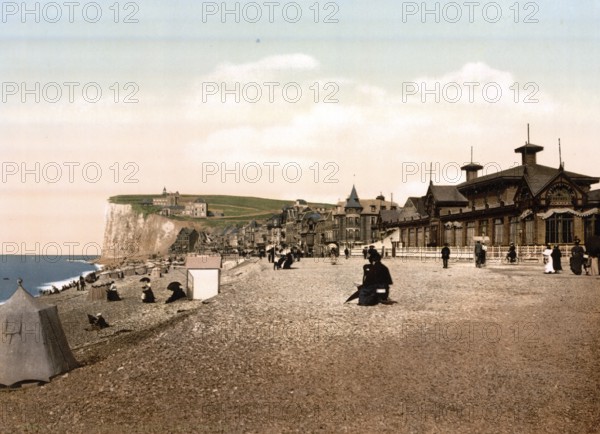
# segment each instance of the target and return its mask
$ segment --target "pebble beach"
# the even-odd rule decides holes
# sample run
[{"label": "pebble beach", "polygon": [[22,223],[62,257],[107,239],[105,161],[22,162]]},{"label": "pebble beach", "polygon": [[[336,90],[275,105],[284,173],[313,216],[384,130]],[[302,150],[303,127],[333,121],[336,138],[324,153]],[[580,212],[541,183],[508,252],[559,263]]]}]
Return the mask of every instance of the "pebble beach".
[{"label": "pebble beach", "polygon": [[[287,432],[360,433],[383,432],[433,433],[596,432],[600,424],[600,353],[600,279],[595,276],[576,276],[570,273],[543,275],[543,264],[489,264],[480,270],[469,261],[452,261],[446,270],[439,260],[385,259],[394,281],[390,296],[397,304],[362,307],[353,302],[344,303],[362,277],[363,259],[352,258],[332,264],[328,259],[304,258],[289,270],[274,271],[271,263],[254,258],[221,273],[221,294],[205,302],[187,300],[163,304],[170,293],[165,287],[172,281],[186,282],[184,269],[174,269],[151,282],[158,303],[142,304],[140,275],[116,281],[122,302],[88,301],[87,292],[71,290],[42,299],[57,306],[69,344],[81,366],[42,385],[0,390],[2,432],[85,432],[100,433],[221,432],[276,433]],[[111,326],[99,331],[88,331],[87,314],[101,313]]]}]

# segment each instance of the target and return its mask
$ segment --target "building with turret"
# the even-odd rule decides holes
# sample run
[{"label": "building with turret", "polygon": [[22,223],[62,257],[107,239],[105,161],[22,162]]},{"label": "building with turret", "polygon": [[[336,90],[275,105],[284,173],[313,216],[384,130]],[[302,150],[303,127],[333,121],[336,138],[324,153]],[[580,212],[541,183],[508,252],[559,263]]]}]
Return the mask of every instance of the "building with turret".
[{"label": "building with turret", "polygon": [[431,181],[424,196],[417,198],[409,198],[404,207],[393,212],[382,212],[379,222],[383,230],[399,229],[400,244],[407,247],[439,246],[446,242],[455,246],[466,246],[474,244],[474,237],[486,237],[491,245],[504,246],[514,243],[519,245],[570,244],[576,239],[584,240],[588,235],[600,235],[599,209],[600,205],[600,190],[591,191],[591,186],[600,181],[598,177],[567,171],[562,161],[557,168],[538,164],[536,155],[545,149],[528,141],[513,151],[521,154],[521,165],[512,168],[483,176],[478,176],[482,166],[472,162],[462,167],[466,175],[466,181],[457,185],[434,185]]},{"label": "building with turret", "polygon": [[339,201],[333,213],[333,237],[341,246],[351,248],[369,244],[379,240],[380,238],[378,223],[378,217],[381,211],[390,210],[395,210],[399,207],[394,201],[386,201],[384,196],[380,195],[373,199],[359,199],[355,186],[353,185],[351,192],[346,201]]}]

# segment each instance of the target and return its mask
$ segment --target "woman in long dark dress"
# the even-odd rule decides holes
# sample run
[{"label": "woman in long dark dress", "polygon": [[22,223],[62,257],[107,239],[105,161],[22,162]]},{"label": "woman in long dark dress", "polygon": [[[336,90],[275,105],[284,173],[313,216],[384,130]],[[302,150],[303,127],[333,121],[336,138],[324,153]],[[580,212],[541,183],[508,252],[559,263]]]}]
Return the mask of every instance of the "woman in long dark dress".
[{"label": "woman in long dark dress", "polygon": [[556,273],[558,273],[562,271],[561,259],[562,255],[558,245],[554,245],[553,251],[552,251],[551,255],[553,263],[553,267]]},{"label": "woman in long dark dress", "polygon": [[584,254],[585,252],[584,248],[579,245],[580,241],[575,239],[575,246],[571,250],[570,267],[573,273],[577,275],[581,275],[584,258]]}]

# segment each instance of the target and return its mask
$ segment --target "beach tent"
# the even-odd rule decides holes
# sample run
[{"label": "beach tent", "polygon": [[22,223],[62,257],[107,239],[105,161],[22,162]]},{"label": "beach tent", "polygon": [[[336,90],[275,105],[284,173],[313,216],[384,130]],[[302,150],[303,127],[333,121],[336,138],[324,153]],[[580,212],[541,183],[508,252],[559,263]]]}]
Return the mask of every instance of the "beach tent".
[{"label": "beach tent", "polygon": [[56,306],[46,304],[28,293],[19,282],[19,286],[10,299],[0,306],[0,326],[2,330],[2,338],[0,342],[0,385],[11,386],[19,382],[32,381],[42,381],[47,382],[54,376],[70,370],[78,366],[69,346],[60,322]]}]

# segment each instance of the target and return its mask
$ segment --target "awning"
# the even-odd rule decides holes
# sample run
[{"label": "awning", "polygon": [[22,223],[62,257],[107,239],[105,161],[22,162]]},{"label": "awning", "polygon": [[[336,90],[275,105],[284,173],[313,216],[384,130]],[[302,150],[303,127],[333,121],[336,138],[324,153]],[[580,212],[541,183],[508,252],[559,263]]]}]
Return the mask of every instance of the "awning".
[{"label": "awning", "polygon": [[523,211],[519,217],[520,220],[523,220],[534,213],[533,212],[531,209],[526,209],[528,210]]},{"label": "awning", "polygon": [[545,220],[555,214],[564,214],[566,213],[581,217],[587,217],[599,213],[599,208],[593,208],[584,212],[580,212],[569,208],[553,208],[544,213],[537,213],[538,216]]}]

